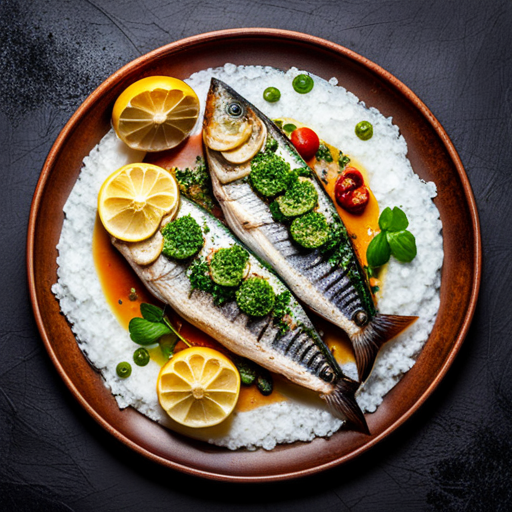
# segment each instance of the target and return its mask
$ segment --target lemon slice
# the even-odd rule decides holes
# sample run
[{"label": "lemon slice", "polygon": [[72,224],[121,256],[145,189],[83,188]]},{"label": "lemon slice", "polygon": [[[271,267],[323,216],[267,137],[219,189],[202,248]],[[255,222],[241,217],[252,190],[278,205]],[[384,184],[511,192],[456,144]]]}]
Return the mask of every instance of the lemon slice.
[{"label": "lemon slice", "polygon": [[228,417],[235,407],[240,389],[240,377],[237,369],[229,359],[218,351],[205,347],[193,347],[178,352],[161,369],[157,383],[157,392],[160,404],[171,418],[182,425],[195,428],[217,425]]},{"label": "lemon slice", "polygon": [[162,217],[175,209],[179,200],[179,190],[176,180],[169,172],[155,165],[144,163],[137,163],[123,166],[108,177],[103,184],[98,195],[98,213],[105,228],[111,235],[120,240],[130,242],[139,242],[152,236],[159,227]]},{"label": "lemon slice", "polygon": [[132,148],[151,152],[165,150],[175,147],[189,135],[197,121],[200,108],[198,97],[192,88],[184,82],[175,78],[163,76],[153,76],[139,80],[128,87],[117,99],[114,106],[112,116],[113,127],[120,139]]}]

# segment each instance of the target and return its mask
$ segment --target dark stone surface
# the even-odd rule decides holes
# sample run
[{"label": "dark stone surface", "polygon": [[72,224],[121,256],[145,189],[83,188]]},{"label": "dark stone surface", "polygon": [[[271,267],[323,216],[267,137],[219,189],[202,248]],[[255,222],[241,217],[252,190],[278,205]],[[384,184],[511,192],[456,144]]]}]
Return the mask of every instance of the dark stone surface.
[{"label": "dark stone surface", "polygon": [[[512,510],[512,316],[510,312],[511,248],[510,242],[512,135],[512,6],[508,0],[313,1],[256,0],[248,1],[86,0],[0,0],[0,152],[2,156],[0,202],[2,292],[0,296],[0,510],[26,511],[239,510],[325,511],[478,510]],[[476,197],[482,225],[484,256],[483,278],[478,308],[468,337],[446,377],[424,406],[400,429],[368,453],[349,464],[303,480],[255,486],[233,485],[200,480],[164,469],[143,459],[114,440],[85,413],[67,390],[46,353],[36,327],[29,300],[25,267],[26,231],[32,195],[46,155],[68,118],[93,89],[123,64],[163,44],[206,31],[246,26],[274,27],[302,31],[339,43],[373,60],[402,80],[422,99],[442,123],[462,158]]]}]

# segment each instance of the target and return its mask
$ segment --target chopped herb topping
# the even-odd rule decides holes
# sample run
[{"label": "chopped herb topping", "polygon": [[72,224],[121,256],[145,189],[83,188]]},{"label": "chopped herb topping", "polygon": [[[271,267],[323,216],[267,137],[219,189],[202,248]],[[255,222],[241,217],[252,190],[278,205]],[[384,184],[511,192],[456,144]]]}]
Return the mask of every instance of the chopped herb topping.
[{"label": "chopped herb topping", "polygon": [[315,156],[317,160],[321,160],[325,161],[329,163],[333,161],[333,158],[331,153],[327,146],[323,143],[321,143],[317,152]]},{"label": "chopped herb topping", "polygon": [[328,240],[330,232],[330,228],[324,215],[317,212],[311,212],[295,219],[290,226],[290,233],[292,237],[298,244],[307,249],[314,249],[320,247]]},{"label": "chopped herb topping", "polygon": [[306,166],[305,167],[301,167],[293,170],[293,173],[300,177],[312,178],[313,174],[310,168]]},{"label": "chopped herb topping", "polygon": [[345,155],[340,151],[339,153],[338,160],[339,172],[342,172],[350,162],[351,161],[349,157]]},{"label": "chopped herb topping", "polygon": [[269,135],[268,134],[264,150],[266,152],[275,152],[278,148],[278,141]]},{"label": "chopped herb topping", "polygon": [[318,193],[311,181],[303,180],[299,181],[286,191],[284,195],[279,196],[275,201],[278,203],[280,212],[285,216],[290,218],[302,215],[312,210],[317,205],[318,199]]},{"label": "chopped herb topping", "polygon": [[268,205],[272,216],[275,221],[278,222],[284,222],[289,219],[285,216],[283,215],[280,209],[279,205],[277,201],[274,201]]},{"label": "chopped herb topping", "polygon": [[197,289],[209,293],[213,296],[214,303],[219,306],[235,298],[235,289],[231,287],[225,287],[213,282],[210,276],[209,266],[204,259],[198,259],[192,263],[187,272],[187,275],[190,281],[192,290]]},{"label": "chopped herb topping", "polygon": [[208,211],[211,212],[215,204],[212,191],[210,176],[203,159],[199,155],[196,160],[196,167],[193,169],[186,168],[185,170],[175,169],[175,176],[181,192],[192,200],[200,205]]},{"label": "chopped herb topping", "polygon": [[291,312],[289,305],[291,298],[291,293],[288,291],[284,291],[276,296],[273,312],[273,316],[275,320],[279,326],[281,334],[284,334],[290,328],[289,324],[284,321],[284,317],[290,314]]},{"label": "chopped herb topping", "polygon": [[181,260],[189,258],[195,255],[204,246],[204,241],[202,231],[198,223],[190,214],[179,218],[165,225],[162,231],[164,238],[164,245],[162,253],[169,258]]},{"label": "chopped herb topping", "polygon": [[273,309],[275,302],[275,294],[273,289],[266,279],[259,277],[253,277],[245,280],[237,291],[236,296],[237,303],[240,310],[250,316],[257,317],[265,316]]},{"label": "chopped herb topping", "polygon": [[229,287],[238,286],[243,278],[249,257],[247,251],[238,245],[227,248],[222,248],[214,253],[209,264],[210,268],[210,274],[213,281],[219,285]]},{"label": "chopped herb topping", "polygon": [[260,195],[267,197],[272,197],[279,193],[284,191],[288,186],[290,178],[290,165],[284,159],[271,152],[266,153],[260,153],[255,156],[251,163],[251,167],[250,180],[253,187]]}]

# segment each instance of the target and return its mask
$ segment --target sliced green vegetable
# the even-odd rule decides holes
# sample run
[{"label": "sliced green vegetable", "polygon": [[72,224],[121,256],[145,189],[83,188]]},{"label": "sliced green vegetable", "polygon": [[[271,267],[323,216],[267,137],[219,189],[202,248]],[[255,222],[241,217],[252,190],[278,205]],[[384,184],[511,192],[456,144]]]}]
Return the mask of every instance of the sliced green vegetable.
[{"label": "sliced green vegetable", "polygon": [[298,181],[282,195],[276,199],[281,213],[285,216],[290,218],[302,215],[312,210],[317,205],[318,199],[318,193],[313,184],[307,180],[301,180],[303,181]]},{"label": "sliced green vegetable", "polygon": [[316,212],[311,212],[295,219],[290,226],[290,233],[293,239],[304,248],[310,249],[314,249],[319,247],[326,243],[329,237],[330,229],[326,219],[323,214]]},{"label": "sliced green vegetable", "polygon": [[187,259],[197,254],[204,244],[203,234],[201,228],[195,219],[190,214],[179,218],[169,223],[163,228],[162,233],[164,237],[164,246],[162,252],[166,257],[181,260]]},{"label": "sliced green vegetable", "polygon": [[211,277],[213,281],[219,285],[230,287],[238,286],[243,278],[248,261],[249,255],[247,251],[238,245],[227,248],[222,248],[215,252],[212,257],[209,264]]},{"label": "sliced green vegetable", "polygon": [[284,159],[271,152],[266,153],[259,153],[252,160],[251,165],[250,182],[254,189],[260,194],[266,197],[272,197],[285,190],[288,186],[290,178],[290,165]]},{"label": "sliced green vegetable", "polygon": [[252,277],[245,280],[237,291],[236,296],[237,304],[241,311],[250,316],[257,317],[265,316],[273,309],[275,301],[275,294],[273,289],[266,279],[258,277]]}]

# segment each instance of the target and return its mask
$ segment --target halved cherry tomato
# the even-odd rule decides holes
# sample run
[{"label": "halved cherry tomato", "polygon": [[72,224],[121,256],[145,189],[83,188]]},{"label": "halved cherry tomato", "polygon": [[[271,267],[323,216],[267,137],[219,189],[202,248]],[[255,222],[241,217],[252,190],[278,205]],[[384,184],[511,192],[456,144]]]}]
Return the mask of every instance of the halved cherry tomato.
[{"label": "halved cherry tomato", "polygon": [[349,212],[355,214],[360,214],[364,211],[369,200],[369,190],[364,184],[364,179],[361,173],[356,169],[352,167],[348,167],[340,176],[337,181],[335,187],[335,195],[337,203],[344,209]]},{"label": "halved cherry tomato", "polygon": [[291,135],[291,141],[297,150],[301,157],[307,160],[311,159],[315,155],[319,148],[320,143],[319,138],[315,132],[309,128],[305,127],[301,127],[293,131]]}]

